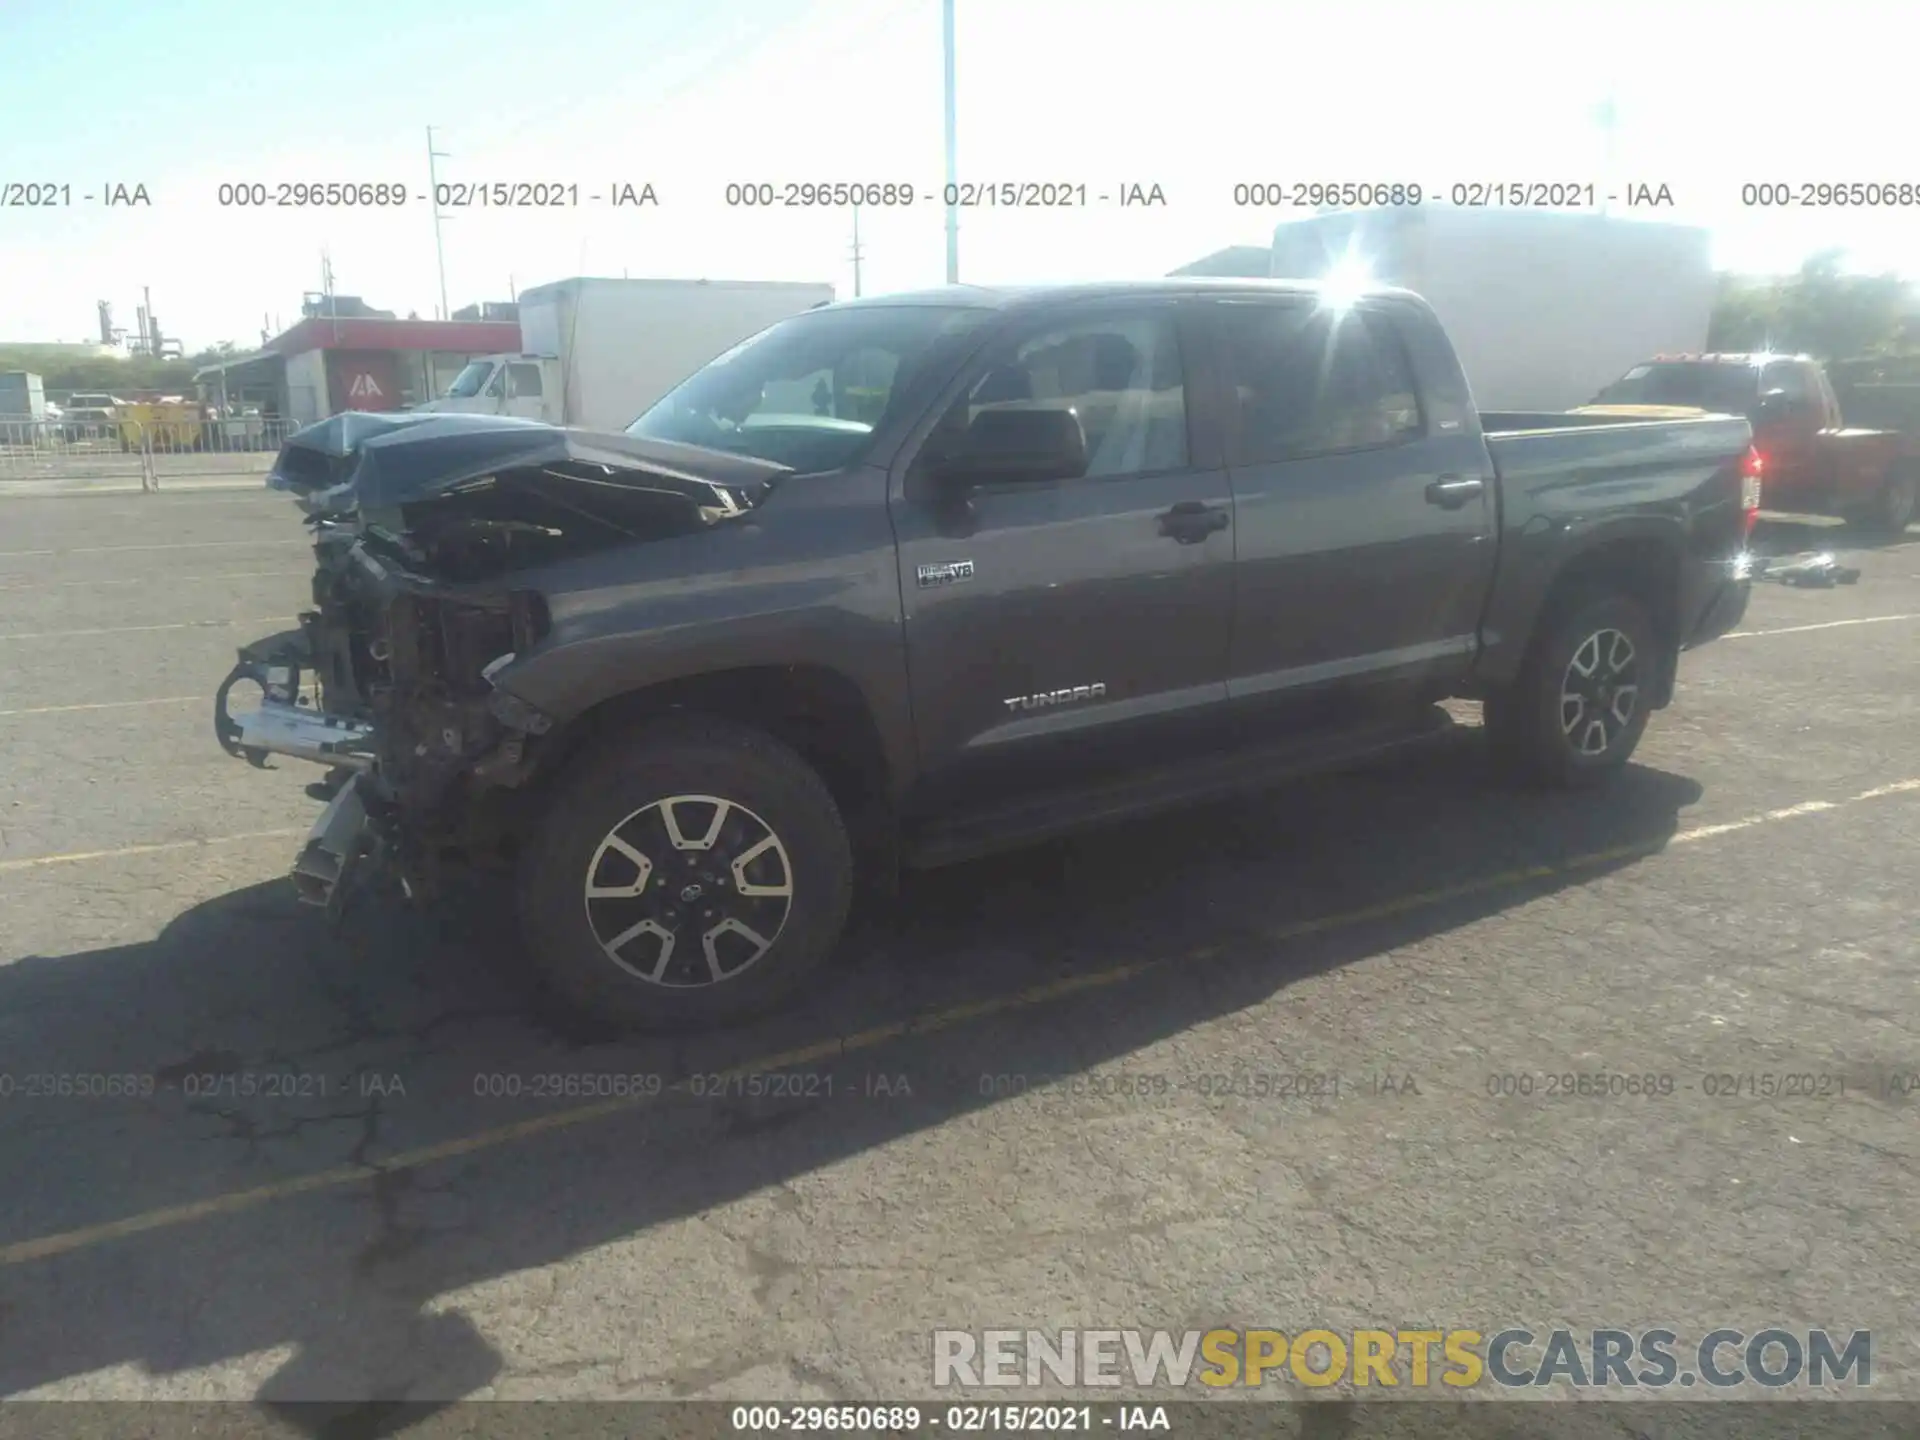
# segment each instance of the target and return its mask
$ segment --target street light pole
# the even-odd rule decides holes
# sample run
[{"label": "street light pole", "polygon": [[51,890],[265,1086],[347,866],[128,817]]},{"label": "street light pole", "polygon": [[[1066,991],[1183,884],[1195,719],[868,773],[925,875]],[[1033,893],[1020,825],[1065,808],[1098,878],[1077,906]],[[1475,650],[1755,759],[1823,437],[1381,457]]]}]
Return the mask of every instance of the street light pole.
[{"label": "street light pole", "polygon": [[853,228],[851,254],[853,269],[853,287],[855,299],[862,295],[862,273],[861,268],[863,253],[860,239],[859,224],[860,207],[856,204],[852,208],[852,220]]},{"label": "street light pole", "polygon": [[438,197],[436,158],[451,158],[434,148],[433,127],[429,125],[426,129],[427,135],[430,182],[432,208],[439,282],[441,319],[449,320],[451,316],[448,304],[441,224],[441,210]]},{"label": "street light pole", "polygon": [[1615,182],[1615,169],[1618,115],[1616,94],[1610,85],[1604,98],[1597,108],[1597,118],[1601,128],[1603,149],[1602,170],[1603,185],[1599,211],[1602,216],[1610,214],[1610,205],[1606,196]]},{"label": "street light pole", "polygon": [[944,95],[945,117],[946,280],[950,285],[959,283],[958,218],[957,195],[957,133],[955,59],[955,0],[943,0]]}]

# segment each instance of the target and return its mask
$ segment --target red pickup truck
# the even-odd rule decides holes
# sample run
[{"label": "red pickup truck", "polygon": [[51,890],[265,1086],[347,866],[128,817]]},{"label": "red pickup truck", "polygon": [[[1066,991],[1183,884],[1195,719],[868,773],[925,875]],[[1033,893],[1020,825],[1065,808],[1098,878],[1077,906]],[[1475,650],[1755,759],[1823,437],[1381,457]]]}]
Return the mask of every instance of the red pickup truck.
[{"label": "red pickup truck", "polygon": [[1894,430],[1848,427],[1842,416],[1840,402],[1822,366],[1808,357],[1771,354],[1663,355],[1634,367],[1575,413],[1669,417],[1708,412],[1746,416],[1752,426],[1766,509],[1843,517],[1883,534],[1899,535],[1914,518],[1920,489],[1920,437]]}]

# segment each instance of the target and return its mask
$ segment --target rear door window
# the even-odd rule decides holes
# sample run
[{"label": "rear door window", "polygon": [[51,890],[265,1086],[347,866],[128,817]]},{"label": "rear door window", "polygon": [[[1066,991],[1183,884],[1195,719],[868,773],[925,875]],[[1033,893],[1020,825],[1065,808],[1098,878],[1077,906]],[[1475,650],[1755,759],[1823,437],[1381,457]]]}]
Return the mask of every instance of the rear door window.
[{"label": "rear door window", "polygon": [[1260,464],[1391,446],[1422,436],[1424,427],[1417,387],[1404,349],[1389,322],[1368,312],[1304,305],[1228,305],[1219,309],[1225,374],[1237,436],[1236,459],[1243,464]]}]

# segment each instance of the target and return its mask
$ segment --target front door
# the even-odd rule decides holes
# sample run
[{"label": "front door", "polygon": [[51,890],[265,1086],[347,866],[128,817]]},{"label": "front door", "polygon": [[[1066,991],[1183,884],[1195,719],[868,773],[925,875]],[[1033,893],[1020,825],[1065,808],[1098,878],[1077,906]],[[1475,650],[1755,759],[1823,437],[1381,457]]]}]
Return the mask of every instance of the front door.
[{"label": "front door", "polygon": [[547,401],[544,396],[542,368],[536,361],[512,361],[503,366],[505,374],[505,403],[501,413],[521,418],[539,420],[545,417]]},{"label": "front door", "polygon": [[1763,504],[1792,510],[1796,504],[1818,507],[1826,501],[1832,478],[1821,471],[1828,448],[1818,443],[1826,421],[1821,394],[1808,365],[1795,361],[1776,361],[1765,366],[1758,384],[1762,397],[1778,391],[1783,397],[1771,415],[1755,418],[1754,445],[1764,455]]},{"label": "front door", "polygon": [[[1161,301],[1096,308],[1012,331],[969,370],[915,458],[901,468],[893,499],[915,716],[928,806],[942,810],[1177,759],[1223,719],[1233,555],[1232,497],[1213,437],[1190,422],[1188,344],[1177,304]],[[931,463],[983,410],[1008,407],[1074,410],[1086,435],[1087,470],[1076,478],[970,484],[932,477]]]},{"label": "front door", "polygon": [[1466,420],[1429,415],[1402,324],[1420,321],[1385,307],[1334,308],[1303,298],[1217,302],[1207,311],[1218,335],[1223,389],[1229,394],[1228,449],[1239,537],[1230,678],[1236,708],[1261,739],[1303,738],[1410,718],[1419,705],[1463,681],[1473,660],[1481,606],[1491,582],[1495,550],[1496,483],[1484,444]]}]

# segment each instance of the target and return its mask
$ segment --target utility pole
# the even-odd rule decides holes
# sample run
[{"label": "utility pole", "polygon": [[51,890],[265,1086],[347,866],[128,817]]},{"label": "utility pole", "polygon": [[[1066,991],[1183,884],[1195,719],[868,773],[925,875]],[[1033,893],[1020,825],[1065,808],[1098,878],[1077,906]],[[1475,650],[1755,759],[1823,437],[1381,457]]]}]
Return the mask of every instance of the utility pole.
[{"label": "utility pole", "polygon": [[861,266],[863,255],[859,231],[859,218],[860,208],[857,204],[852,207],[853,229],[851,256],[853,264],[853,291],[856,298],[862,295]]},{"label": "utility pole", "polygon": [[438,195],[437,172],[435,161],[439,158],[451,158],[444,152],[438,152],[434,147],[433,128],[430,124],[426,127],[427,135],[430,183],[440,298],[440,318],[445,321],[451,318],[447,295],[441,222],[442,218]]},{"label": "utility pole", "polygon": [[1599,208],[1601,215],[1608,215],[1610,208],[1607,193],[1615,182],[1615,171],[1617,124],[1618,119],[1616,99],[1611,87],[1597,109],[1597,118],[1602,131],[1603,150],[1601,198]]},{"label": "utility pole", "polygon": [[337,345],[339,340],[337,305],[334,296],[334,277],[329,248],[322,246],[321,256],[323,309],[331,324],[332,342]]},{"label": "utility pole", "polygon": [[943,0],[944,97],[945,117],[946,280],[950,285],[959,283],[958,218],[957,195],[957,134],[955,60],[955,0]]}]

